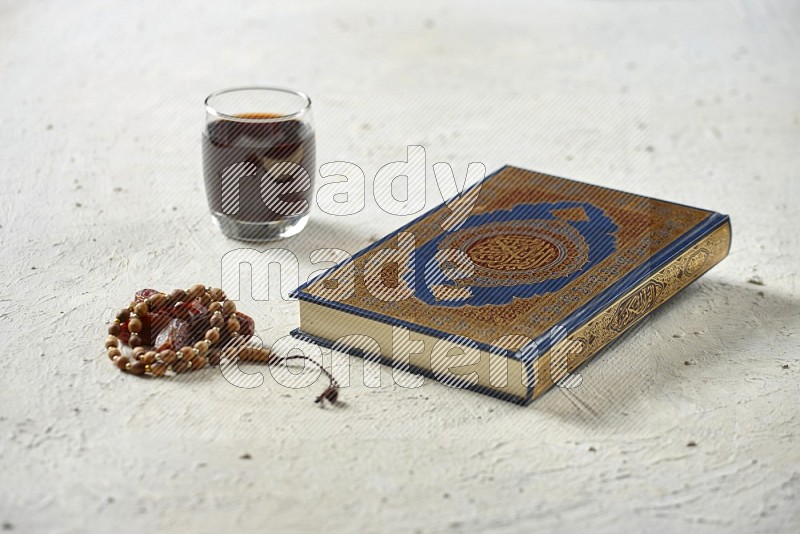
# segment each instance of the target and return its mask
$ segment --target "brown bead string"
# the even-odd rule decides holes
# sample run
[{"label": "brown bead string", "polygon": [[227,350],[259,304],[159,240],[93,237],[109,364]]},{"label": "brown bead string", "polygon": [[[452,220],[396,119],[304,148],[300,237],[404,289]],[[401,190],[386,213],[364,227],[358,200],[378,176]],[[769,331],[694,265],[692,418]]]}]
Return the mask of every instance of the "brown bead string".
[{"label": "brown bead string", "polygon": [[[141,302],[132,301],[128,307],[120,310],[108,330],[109,335],[105,343],[108,357],[121,370],[136,375],[148,374],[155,377],[164,376],[169,369],[177,374],[204,367],[208,364],[216,365],[219,361],[219,351],[210,349],[221,337],[220,327],[225,326],[233,338],[239,335],[240,324],[235,315],[236,308],[233,302],[225,299],[225,293],[219,288],[210,288],[197,284],[186,290],[177,289],[168,295],[161,293],[155,293]],[[212,312],[209,321],[209,329],[205,332],[204,339],[191,346],[185,346],[177,350],[166,349],[158,352],[144,348],[139,334],[142,328],[142,321],[152,311],[159,311],[167,305],[198,300]],[[130,357],[123,355],[121,349],[121,340],[117,337],[121,329],[121,323],[126,323],[130,334],[128,345],[133,349]]]},{"label": "brown bead string", "polygon": [[284,363],[293,360],[306,360],[319,369],[329,379],[329,386],[315,399],[315,403],[323,403],[324,399],[335,405],[338,398],[339,383],[328,370],[319,363],[305,355],[276,356],[267,349],[253,347],[240,343],[234,343],[223,351],[226,359],[233,360],[237,358],[243,361],[265,363],[269,365]]},{"label": "brown bead string", "polygon": [[[251,362],[260,362],[269,365],[299,359],[306,359],[319,368],[329,380],[330,384],[316,399],[316,404],[327,400],[332,403],[337,403],[339,385],[333,376],[319,363],[305,356],[293,356],[279,357],[272,354],[269,349],[244,346],[242,339],[238,339],[241,326],[236,316],[236,307],[234,302],[226,299],[224,292],[218,288],[207,288],[199,283],[186,290],[177,289],[168,294],[154,293],[141,302],[133,301],[127,307],[120,310],[109,327],[105,347],[109,358],[119,370],[135,375],[148,375],[161,378],[169,371],[178,374],[220,364],[221,350],[212,347],[220,340],[222,327],[226,329],[234,343],[225,349],[225,356]],[[149,313],[161,310],[165,307],[197,300],[210,311],[209,326],[202,340],[175,350],[168,349],[157,352],[144,347],[140,335],[143,324]],[[121,348],[123,343],[118,337],[121,331],[121,324],[126,322],[130,336],[127,344],[131,347],[130,357],[123,354]]]}]

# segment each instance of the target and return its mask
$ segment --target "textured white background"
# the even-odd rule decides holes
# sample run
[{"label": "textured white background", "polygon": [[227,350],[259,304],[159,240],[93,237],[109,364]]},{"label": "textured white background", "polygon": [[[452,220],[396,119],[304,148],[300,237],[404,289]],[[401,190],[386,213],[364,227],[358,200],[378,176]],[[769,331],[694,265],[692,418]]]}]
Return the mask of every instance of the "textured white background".
[{"label": "textured white background", "polygon": [[[0,6],[0,192],[0,339],[0,521],[3,529],[21,532],[458,531],[796,531],[800,525],[800,374],[798,172],[800,140],[800,3],[767,1],[625,1],[336,3],[280,2],[3,2]],[[407,144],[425,145],[429,164],[448,160],[461,177],[470,161],[483,161],[489,170],[509,163],[730,213],[735,243],[727,260],[582,371],[584,382],[570,397],[555,390],[526,409],[432,383],[411,391],[393,385],[386,371],[380,389],[363,386],[361,361],[353,359],[345,408],[323,410],[311,402],[323,383],[299,390],[280,387],[271,379],[257,390],[236,389],[213,370],[158,382],[117,373],[101,351],[106,322],[137,288],[219,284],[221,255],[244,245],[224,239],[210,224],[201,183],[199,147],[203,97],[214,89],[245,84],[286,85],[307,91],[313,97],[318,128],[318,162],[349,159],[372,177],[380,165],[404,158]],[[366,210],[356,216],[333,218],[317,211],[306,232],[284,243],[300,258],[302,278],[314,270],[308,252],[326,245],[354,251],[405,221],[378,211],[368,189]],[[239,306],[256,318],[262,338],[272,342],[298,323],[297,303],[243,298]],[[429,188],[430,207],[441,199]],[[755,275],[766,285],[747,283]]]}]

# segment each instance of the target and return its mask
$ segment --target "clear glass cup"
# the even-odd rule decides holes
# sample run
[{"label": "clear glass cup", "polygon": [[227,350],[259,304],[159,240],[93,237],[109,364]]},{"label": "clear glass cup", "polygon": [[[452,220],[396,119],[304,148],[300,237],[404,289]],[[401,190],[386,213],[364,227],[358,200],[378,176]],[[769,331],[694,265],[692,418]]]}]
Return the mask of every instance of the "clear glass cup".
[{"label": "clear glass cup", "polygon": [[205,125],[202,137],[202,146],[205,189],[213,221],[227,237],[248,241],[266,241],[286,238],[298,233],[307,225],[312,197],[315,168],[315,138],[310,99],[305,93],[274,87],[246,87],[217,91],[205,99]]}]

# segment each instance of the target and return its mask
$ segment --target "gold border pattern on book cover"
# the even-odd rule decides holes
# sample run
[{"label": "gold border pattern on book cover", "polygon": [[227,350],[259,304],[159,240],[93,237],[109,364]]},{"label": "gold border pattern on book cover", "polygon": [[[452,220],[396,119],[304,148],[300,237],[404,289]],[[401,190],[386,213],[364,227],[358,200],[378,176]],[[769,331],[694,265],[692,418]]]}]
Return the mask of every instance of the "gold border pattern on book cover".
[{"label": "gold border pattern on book cover", "polygon": [[534,362],[534,374],[536,378],[533,397],[539,396],[582,364],[660,305],[707,271],[727,255],[731,236],[730,224],[725,224],[682,254],[662,269],[563,340],[547,353]]}]

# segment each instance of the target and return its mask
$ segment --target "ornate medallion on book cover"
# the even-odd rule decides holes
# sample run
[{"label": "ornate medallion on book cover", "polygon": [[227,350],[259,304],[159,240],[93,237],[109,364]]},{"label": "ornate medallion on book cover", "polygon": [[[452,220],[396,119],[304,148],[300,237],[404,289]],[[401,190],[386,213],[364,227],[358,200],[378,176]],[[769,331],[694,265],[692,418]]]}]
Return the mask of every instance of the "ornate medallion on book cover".
[{"label": "ornate medallion on book cover", "polygon": [[473,286],[498,286],[536,283],[569,275],[580,269],[588,260],[589,248],[583,236],[566,222],[559,220],[517,221],[486,224],[447,236],[439,245],[439,249],[457,249],[465,253],[474,266],[474,274],[466,279],[461,279],[461,283]]},{"label": "ornate medallion on book cover", "polygon": [[[415,279],[415,295],[430,304],[449,306],[504,304],[514,299],[558,291],[582,272],[598,263],[615,251],[614,233],[618,227],[601,209],[589,203],[561,202],[518,205],[509,210],[497,210],[471,216],[458,229],[441,235],[419,248],[415,260],[418,273],[425,273]],[[445,287],[466,288],[461,298],[437,299]],[[453,268],[458,263],[462,268]]]}]

